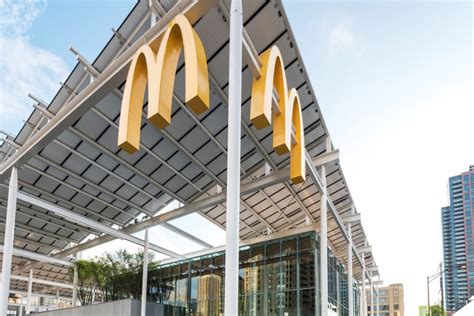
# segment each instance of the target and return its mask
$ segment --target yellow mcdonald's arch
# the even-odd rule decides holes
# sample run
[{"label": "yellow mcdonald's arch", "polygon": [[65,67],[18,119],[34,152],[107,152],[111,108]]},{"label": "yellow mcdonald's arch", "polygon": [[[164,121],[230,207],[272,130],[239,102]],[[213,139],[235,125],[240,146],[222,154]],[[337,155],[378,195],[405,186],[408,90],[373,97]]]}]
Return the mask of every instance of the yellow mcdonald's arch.
[{"label": "yellow mcdonald's arch", "polygon": [[[250,113],[250,118],[255,127],[259,129],[269,126],[273,123],[273,147],[279,155],[290,152],[290,177],[293,183],[299,183],[304,181],[306,177],[304,154],[304,133],[301,106],[297,91],[293,88],[288,91],[284,65],[281,53],[277,46],[273,46],[260,55],[262,62],[261,73],[261,77],[253,80]],[[279,110],[272,113],[272,105],[274,86],[279,98],[277,106]],[[293,125],[295,142],[292,144],[292,139]]]},{"label": "yellow mcdonald's arch", "polygon": [[185,73],[185,102],[196,114],[200,114],[209,108],[209,85],[207,61],[203,45],[199,37],[187,19],[182,15],[178,15],[169,23],[166,31],[162,37],[157,54],[147,45],[142,46],[135,55],[130,65],[122,101],[118,135],[118,146],[130,154],[139,150],[140,138],[141,117],[144,99],[145,89],[148,84],[148,120],[159,128],[163,128],[170,124],[172,107],[173,91],[175,76],[180,54],[184,49]]}]

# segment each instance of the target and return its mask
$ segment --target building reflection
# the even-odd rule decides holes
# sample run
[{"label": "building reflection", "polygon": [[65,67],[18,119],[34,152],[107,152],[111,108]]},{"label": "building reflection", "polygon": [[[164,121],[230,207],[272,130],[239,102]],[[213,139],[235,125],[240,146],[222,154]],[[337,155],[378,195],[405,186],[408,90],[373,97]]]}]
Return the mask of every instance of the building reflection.
[{"label": "building reflection", "polygon": [[[319,274],[317,270],[319,259],[319,247],[317,234],[313,232],[301,234],[243,247],[240,250],[239,290],[240,294],[239,309],[241,315],[319,315]],[[161,266],[156,270],[149,273],[149,298],[165,305],[165,315],[224,315],[224,285],[225,261],[223,251]],[[328,260],[329,284],[329,298],[331,307],[340,315],[348,315],[347,280],[343,265],[330,253]],[[354,302],[358,302],[358,292],[356,289]],[[355,311],[359,310],[356,304]]]}]

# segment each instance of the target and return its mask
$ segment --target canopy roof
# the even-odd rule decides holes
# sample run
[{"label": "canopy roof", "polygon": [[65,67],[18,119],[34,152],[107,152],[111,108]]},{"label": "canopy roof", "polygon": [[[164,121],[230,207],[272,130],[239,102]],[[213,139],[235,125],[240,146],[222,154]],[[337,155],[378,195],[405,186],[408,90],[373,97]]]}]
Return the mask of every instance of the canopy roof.
[{"label": "canopy roof", "polygon": [[[202,17],[192,21],[205,47],[211,81],[211,109],[198,117],[184,105],[184,67],[178,67],[171,125],[163,130],[158,130],[146,120],[142,120],[140,152],[130,155],[117,147],[117,127],[120,114],[121,96],[126,72],[122,70],[109,81],[109,91],[104,95],[97,93],[78,106],[73,116],[69,110],[74,103],[95,86],[82,62],[78,63],[50,103],[36,100],[47,105],[48,115],[35,108],[14,141],[20,148],[6,142],[0,147],[0,209],[0,232],[3,238],[9,178],[11,166],[19,167],[19,190],[37,197],[116,229],[133,226],[145,217],[153,217],[174,200],[187,204],[215,194],[225,187],[226,177],[228,61],[229,28],[226,9],[230,2],[206,1],[215,3]],[[275,44],[282,52],[289,86],[298,89],[303,112],[306,149],[314,160],[326,152],[326,138],[329,134],[281,2],[257,0],[244,2],[244,27],[258,54]],[[307,177],[306,183],[294,186],[288,180],[268,186],[241,197],[240,238],[244,240],[267,234],[304,227],[308,220],[317,225],[320,211],[320,194],[311,177]],[[102,236],[103,232],[61,218],[50,211],[18,200],[14,247],[45,255],[70,255],[78,244],[94,246],[83,241],[90,235]],[[242,182],[248,183],[265,175],[265,162],[275,171],[288,167],[289,155],[276,155],[272,147],[272,129],[255,130],[249,119],[249,110],[252,75],[250,68],[245,66],[242,72]],[[124,56],[150,34],[150,9],[147,1],[139,1],[92,64],[98,73],[102,73],[112,64]],[[353,203],[339,160],[326,164],[328,192],[341,217],[350,214]],[[63,282],[68,280],[67,267],[54,264],[42,263],[35,265],[35,278]],[[225,202],[196,211],[202,216],[225,230]],[[329,223],[329,245],[336,253],[346,248],[348,243],[339,226]],[[359,221],[352,228],[354,243],[358,248],[369,244],[362,225]],[[16,255],[13,262],[13,274],[26,275],[31,262]],[[168,16],[175,14],[176,1],[158,1]],[[26,292],[27,282],[12,279],[12,289]],[[193,1],[177,0],[181,11],[192,5]],[[185,232],[178,227],[167,224],[166,228],[185,236]],[[366,257],[366,266],[377,266],[370,252]],[[56,293],[54,286],[42,289],[48,293]],[[70,289],[61,288],[62,295],[70,295]],[[100,242],[114,238],[101,236]],[[360,266],[355,256],[354,267]],[[360,277],[361,272],[355,268],[355,274]],[[346,255],[340,255],[341,260],[346,260]]]}]

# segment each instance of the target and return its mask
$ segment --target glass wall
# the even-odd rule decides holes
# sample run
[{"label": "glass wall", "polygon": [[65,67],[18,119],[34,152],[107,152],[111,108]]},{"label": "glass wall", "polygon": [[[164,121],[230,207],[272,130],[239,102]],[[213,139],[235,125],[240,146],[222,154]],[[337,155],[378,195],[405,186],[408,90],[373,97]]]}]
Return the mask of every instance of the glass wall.
[{"label": "glass wall", "polygon": [[[241,315],[320,315],[319,295],[320,293],[318,264],[319,260],[319,243],[316,233],[310,232],[243,247],[240,250],[239,288],[240,295],[239,308]],[[149,273],[148,286],[149,300],[165,305],[165,315],[224,315],[224,252],[219,252],[162,266],[158,269]],[[331,308],[339,315],[348,315],[347,276],[340,262],[329,252],[328,264],[329,278],[329,299]],[[356,296],[355,302],[359,302]]]}]

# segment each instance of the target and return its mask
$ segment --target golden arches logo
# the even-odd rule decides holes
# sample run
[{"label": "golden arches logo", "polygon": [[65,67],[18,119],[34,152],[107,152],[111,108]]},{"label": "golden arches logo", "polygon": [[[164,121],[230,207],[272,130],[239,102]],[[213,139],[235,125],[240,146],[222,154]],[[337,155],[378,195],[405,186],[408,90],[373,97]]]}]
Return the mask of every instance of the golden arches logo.
[{"label": "golden arches logo", "polygon": [[[250,118],[252,122],[257,129],[261,129],[272,124],[273,119],[273,147],[279,155],[290,152],[290,177],[293,183],[299,183],[304,181],[306,177],[304,154],[304,133],[301,106],[298,94],[295,87],[288,91],[284,65],[281,53],[277,46],[273,46],[260,55],[262,62],[261,77],[253,80],[252,89],[252,95],[250,113]],[[273,86],[278,94],[278,100],[276,105],[277,109],[272,114],[272,106],[274,91]],[[294,141],[292,141],[292,135],[294,131]]]},{"label": "golden arches logo", "polygon": [[207,61],[203,45],[199,37],[187,19],[182,15],[177,15],[168,25],[167,29],[162,37],[157,54],[147,45],[142,46],[135,55],[131,63],[128,74],[122,102],[118,136],[118,146],[131,154],[139,150],[141,119],[145,90],[148,86],[148,120],[158,128],[164,128],[170,124],[175,76],[180,54],[184,49],[185,73],[185,102],[196,114],[200,114],[209,108],[209,85]]}]

